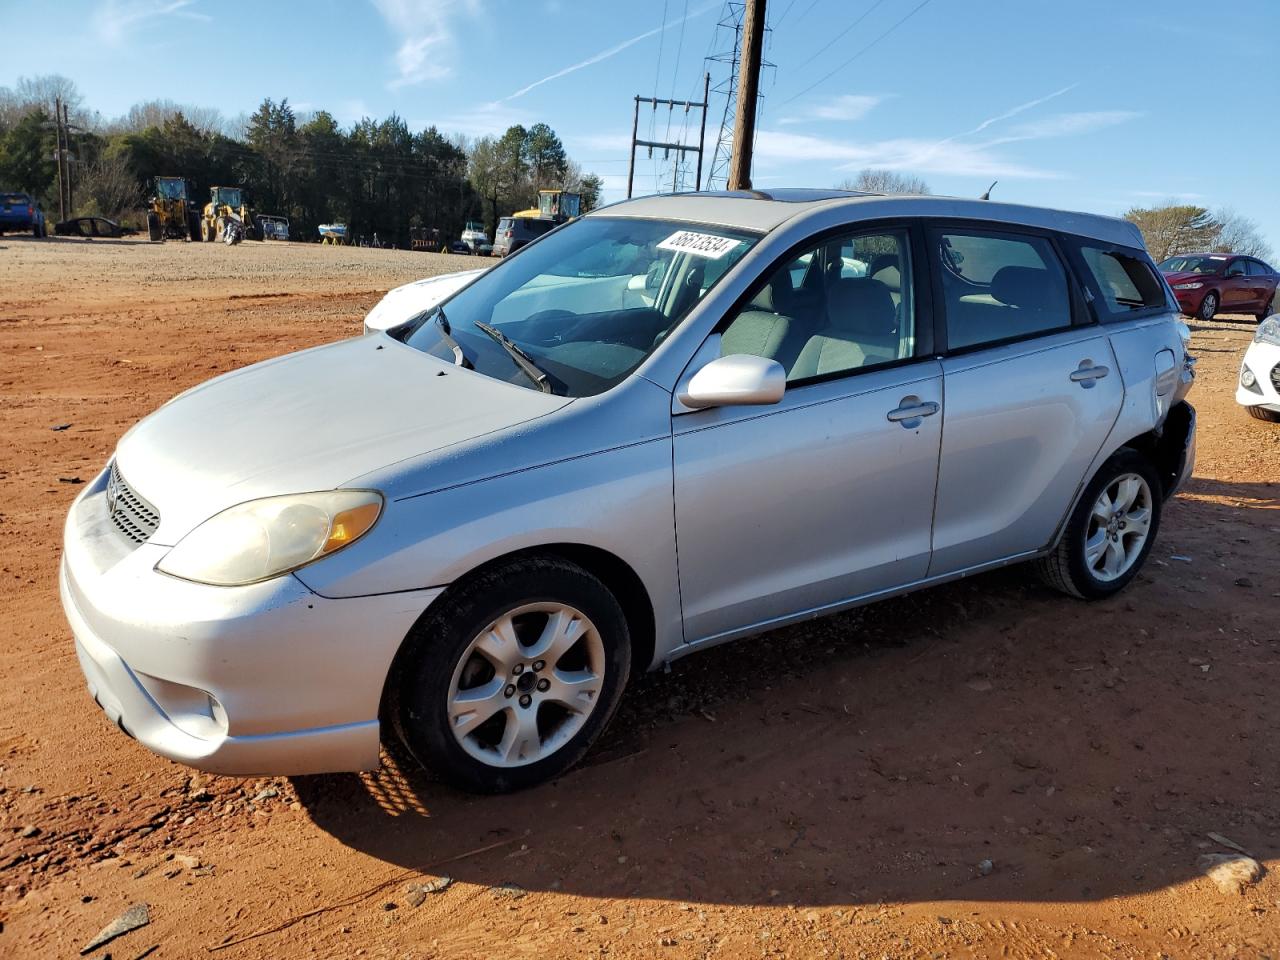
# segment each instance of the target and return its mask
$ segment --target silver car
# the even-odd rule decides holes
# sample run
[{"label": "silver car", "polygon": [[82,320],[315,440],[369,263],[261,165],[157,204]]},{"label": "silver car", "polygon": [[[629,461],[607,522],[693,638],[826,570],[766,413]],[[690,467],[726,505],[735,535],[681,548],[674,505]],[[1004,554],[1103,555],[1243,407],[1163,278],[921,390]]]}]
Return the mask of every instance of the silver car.
[{"label": "silver car", "polygon": [[470,790],[500,792],[548,780],[578,760],[606,726],[631,675],[727,640],[1018,561],[1034,561],[1050,584],[1079,598],[1104,598],[1123,588],[1143,565],[1159,528],[1162,505],[1193,468],[1195,414],[1184,401],[1193,373],[1175,303],[1132,225],[1119,220],[980,201],[785,190],[653,197],[608,207],[549,234],[393,329],[273,359],[217,378],[177,397],[134,427],[69,512],[61,574],[62,598],[91,693],[113,722],[157,753],[197,768],[233,774],[294,774],[375,768],[382,739],[397,738],[434,774]]}]

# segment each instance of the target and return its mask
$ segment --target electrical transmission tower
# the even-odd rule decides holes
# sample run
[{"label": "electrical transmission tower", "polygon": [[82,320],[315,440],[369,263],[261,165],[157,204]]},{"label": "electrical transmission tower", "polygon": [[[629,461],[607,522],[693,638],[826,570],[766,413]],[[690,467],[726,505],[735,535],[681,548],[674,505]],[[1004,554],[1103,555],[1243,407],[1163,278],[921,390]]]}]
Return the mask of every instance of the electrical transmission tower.
[{"label": "electrical transmission tower", "polygon": [[[718,71],[727,69],[727,74],[710,90],[715,96],[724,98],[720,127],[707,179],[707,189],[724,188],[728,183],[732,155],[736,105],[743,50],[743,29],[746,3],[742,0],[726,0],[720,19],[717,24],[716,41],[721,51],[706,58],[707,63],[720,66],[711,68]],[[774,68],[775,64],[762,59],[761,68]],[[757,94],[757,107],[763,100],[763,94]],[[765,27],[766,38],[772,29]]]}]

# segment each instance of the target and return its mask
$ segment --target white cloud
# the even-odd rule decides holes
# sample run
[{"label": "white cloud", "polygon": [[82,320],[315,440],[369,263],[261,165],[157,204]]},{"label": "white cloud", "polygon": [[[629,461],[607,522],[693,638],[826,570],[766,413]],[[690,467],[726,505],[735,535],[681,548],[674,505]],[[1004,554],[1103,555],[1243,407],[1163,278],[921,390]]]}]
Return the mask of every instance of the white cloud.
[{"label": "white cloud", "polygon": [[981,144],[954,144],[944,151],[938,150],[936,141],[909,137],[870,141],[847,141],[775,130],[761,130],[757,136],[755,154],[760,162],[794,162],[815,161],[835,164],[837,170],[854,170],[868,167],[955,176],[986,176],[1015,179],[1050,179],[1060,177],[1058,173],[1027,166],[1002,156]]},{"label": "white cloud", "polygon": [[782,118],[778,122],[783,125],[797,124],[811,120],[826,121],[857,121],[866,115],[887,98],[883,96],[848,94],[836,97],[824,103],[816,104],[795,115]]},{"label": "white cloud", "polygon": [[987,146],[1025,141],[1077,135],[1091,132],[1127,122],[1142,115],[1138,112],[1115,110],[1111,111],[1080,112],[1056,114],[1034,122],[1016,126],[1007,135],[987,141]]},{"label": "white cloud", "polygon": [[92,21],[96,33],[101,41],[113,45],[118,45],[137,27],[151,23],[160,18],[171,17],[207,22],[213,20],[209,15],[190,9],[197,0],[122,0],[105,0],[96,9]]},{"label": "white cloud", "polygon": [[505,102],[521,97],[540,86],[607,59],[642,41],[704,14],[713,8],[720,6],[720,0],[713,0],[684,16],[668,22],[663,26],[655,28],[637,35],[599,52],[583,60],[561,69],[528,84],[498,101]]},{"label": "white cloud", "polygon": [[371,0],[393,35],[402,39],[394,57],[398,75],[387,85],[393,90],[449,75],[452,71],[453,36],[452,23],[461,9],[474,14],[479,8],[479,0]]}]

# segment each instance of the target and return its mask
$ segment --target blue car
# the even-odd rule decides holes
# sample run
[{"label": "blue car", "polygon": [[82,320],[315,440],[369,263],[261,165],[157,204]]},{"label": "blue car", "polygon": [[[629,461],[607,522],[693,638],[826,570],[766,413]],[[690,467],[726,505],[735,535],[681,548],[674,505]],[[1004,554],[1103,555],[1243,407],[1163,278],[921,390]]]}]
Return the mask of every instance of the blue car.
[{"label": "blue car", "polygon": [[46,227],[44,215],[39,205],[29,194],[13,192],[0,193],[0,235],[6,232],[21,232],[30,231],[34,237],[46,237]]}]

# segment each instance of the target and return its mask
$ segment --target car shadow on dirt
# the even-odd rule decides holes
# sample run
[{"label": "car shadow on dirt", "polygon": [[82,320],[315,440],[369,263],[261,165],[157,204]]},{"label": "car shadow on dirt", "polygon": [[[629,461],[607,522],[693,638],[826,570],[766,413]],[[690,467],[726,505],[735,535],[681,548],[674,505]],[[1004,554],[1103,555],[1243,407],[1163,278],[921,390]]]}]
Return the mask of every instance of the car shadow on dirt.
[{"label": "car shadow on dirt", "polygon": [[[1183,593],[1197,576],[1191,565],[1161,561],[1116,599],[1089,605],[1042,589],[1025,568],[1006,569],[708,651],[635,681],[605,739],[580,767],[554,783],[515,795],[473,798],[431,782],[395,749],[376,774],[296,778],[296,792],[315,823],[345,844],[392,864],[489,886],[506,884],[599,897],[656,898],[739,904],[820,904],[959,899],[1045,901],[1098,899],[1176,884],[1198,876],[1197,857],[1217,848],[1207,832],[1224,834],[1262,860],[1279,856],[1280,820],[1267,787],[1280,776],[1276,755],[1265,747],[1280,712],[1273,690],[1280,647],[1232,635]],[[1179,499],[1180,537],[1214,519],[1216,504]]]}]

